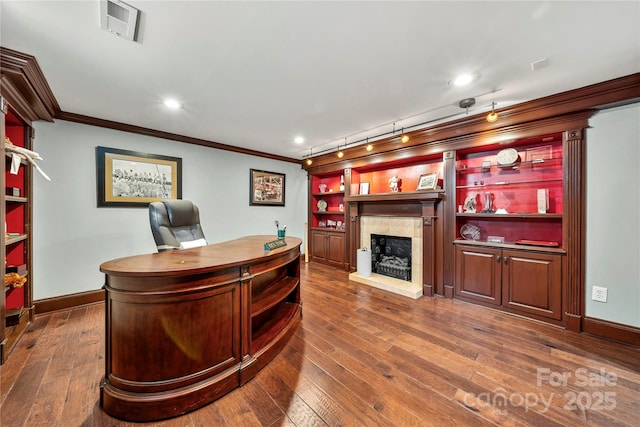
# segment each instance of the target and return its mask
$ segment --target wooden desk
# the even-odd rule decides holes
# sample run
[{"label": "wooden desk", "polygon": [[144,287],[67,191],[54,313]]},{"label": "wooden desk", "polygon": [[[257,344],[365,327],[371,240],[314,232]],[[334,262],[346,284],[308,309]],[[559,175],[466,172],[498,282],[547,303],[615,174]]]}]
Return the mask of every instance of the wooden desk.
[{"label": "wooden desk", "polygon": [[275,240],[277,236],[250,236],[227,242],[196,248],[120,258],[102,264],[99,269],[106,274],[106,336],[105,375],[102,381],[100,401],[105,411],[114,417],[134,421],[150,421],[176,416],[206,405],[249,380],[280,351],[294,331],[301,317],[300,286],[300,238],[286,237],[287,246],[267,251],[262,248],[265,242]]}]

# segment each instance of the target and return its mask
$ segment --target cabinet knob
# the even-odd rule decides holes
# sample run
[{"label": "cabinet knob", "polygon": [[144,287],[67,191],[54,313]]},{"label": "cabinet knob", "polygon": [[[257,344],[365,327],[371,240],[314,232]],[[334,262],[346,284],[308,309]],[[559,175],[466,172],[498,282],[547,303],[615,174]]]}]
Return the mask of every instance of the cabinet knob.
[{"label": "cabinet knob", "polygon": [[499,264],[501,261],[501,256],[498,255],[496,259]]},{"label": "cabinet knob", "polygon": [[507,265],[508,265],[509,257],[504,257],[504,264]]}]

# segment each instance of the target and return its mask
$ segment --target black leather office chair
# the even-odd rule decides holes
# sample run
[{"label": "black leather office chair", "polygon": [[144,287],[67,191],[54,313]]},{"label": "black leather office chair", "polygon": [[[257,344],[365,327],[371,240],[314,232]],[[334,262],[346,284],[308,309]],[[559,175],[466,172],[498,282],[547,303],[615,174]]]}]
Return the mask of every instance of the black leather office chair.
[{"label": "black leather office chair", "polygon": [[182,243],[188,246],[189,242],[199,241],[198,247],[206,242],[200,223],[198,207],[189,200],[175,200],[162,200],[158,202],[153,202],[149,204],[149,215],[151,228],[155,242],[159,251],[171,250],[180,248]]}]

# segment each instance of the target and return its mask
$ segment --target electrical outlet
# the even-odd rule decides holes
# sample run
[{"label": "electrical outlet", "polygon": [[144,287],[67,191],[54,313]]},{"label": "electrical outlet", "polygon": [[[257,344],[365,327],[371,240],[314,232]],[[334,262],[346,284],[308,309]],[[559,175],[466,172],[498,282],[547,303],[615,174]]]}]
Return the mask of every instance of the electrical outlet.
[{"label": "electrical outlet", "polygon": [[592,292],[592,300],[602,302],[607,302],[607,297],[608,289],[604,287],[594,286],[593,285]]}]

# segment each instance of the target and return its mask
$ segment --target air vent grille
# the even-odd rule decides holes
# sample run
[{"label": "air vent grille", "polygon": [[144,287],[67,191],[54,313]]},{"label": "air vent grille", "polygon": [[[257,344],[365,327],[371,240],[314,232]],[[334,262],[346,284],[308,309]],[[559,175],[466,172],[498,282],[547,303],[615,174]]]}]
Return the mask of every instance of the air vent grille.
[{"label": "air vent grille", "polygon": [[100,0],[100,6],[101,28],[116,35],[135,42],[137,38],[137,31],[139,11],[123,2],[116,0]]}]

